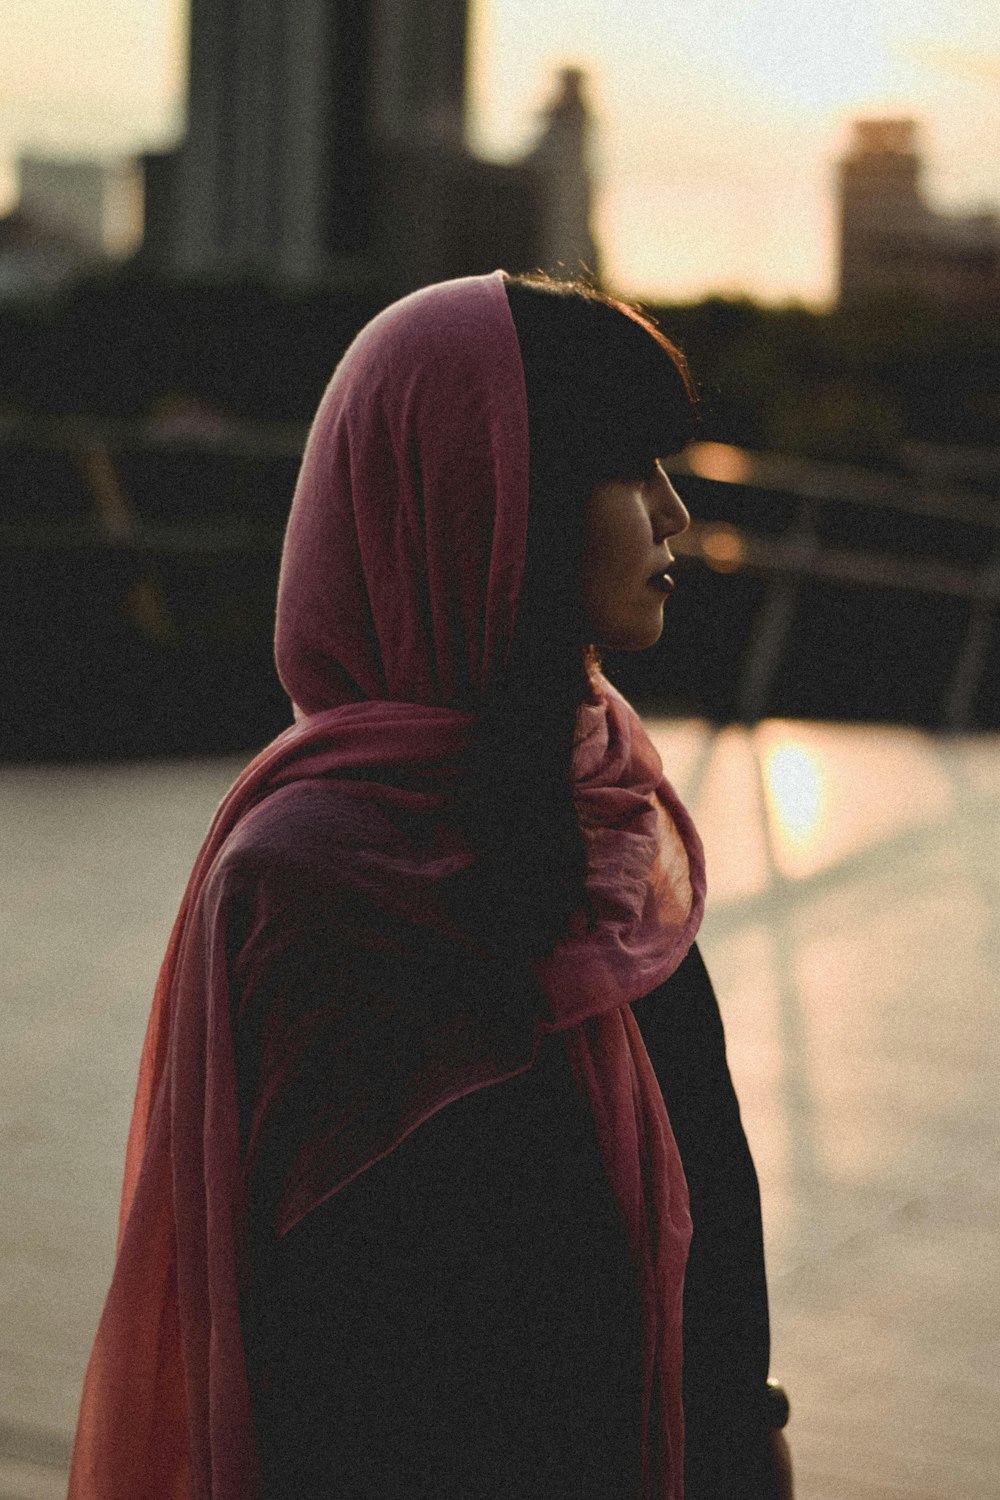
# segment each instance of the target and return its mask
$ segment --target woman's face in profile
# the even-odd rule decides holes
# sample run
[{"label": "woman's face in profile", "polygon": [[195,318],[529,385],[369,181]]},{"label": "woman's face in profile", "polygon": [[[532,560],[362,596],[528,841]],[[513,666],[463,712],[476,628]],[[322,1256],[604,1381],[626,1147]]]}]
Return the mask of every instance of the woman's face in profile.
[{"label": "woman's face in profile", "polygon": [[582,573],[582,599],[587,622],[594,644],[612,649],[639,650],[654,645],[663,631],[663,605],[674,584],[665,573],[673,561],[666,539],[682,533],[690,523],[689,513],[672,485],[659,460],[649,475],[643,480],[614,480],[594,487],[586,505]]}]

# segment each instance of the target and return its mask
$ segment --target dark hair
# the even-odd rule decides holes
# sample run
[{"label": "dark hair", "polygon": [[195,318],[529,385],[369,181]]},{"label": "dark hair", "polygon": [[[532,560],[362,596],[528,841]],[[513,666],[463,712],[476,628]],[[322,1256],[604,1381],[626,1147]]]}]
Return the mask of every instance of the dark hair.
[{"label": "dark hair", "polygon": [[647,477],[655,459],[679,450],[694,431],[694,392],[683,356],[644,313],[581,282],[564,283],[534,276],[507,278],[506,289],[524,364],[529,424],[530,486],[525,569],[507,672],[483,708],[471,781],[477,846],[481,852],[478,898],[483,904],[482,918],[499,938],[508,931],[520,951],[538,955],[550,951],[584,901],[585,847],[574,804],[571,765],[578,715],[597,658],[586,639],[580,585],[584,509],[592,487],[608,480]]}]

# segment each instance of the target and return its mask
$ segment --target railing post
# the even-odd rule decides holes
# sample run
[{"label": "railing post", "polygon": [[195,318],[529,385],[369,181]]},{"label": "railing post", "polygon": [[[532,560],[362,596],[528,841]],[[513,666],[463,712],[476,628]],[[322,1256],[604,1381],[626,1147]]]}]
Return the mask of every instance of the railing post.
[{"label": "railing post", "polygon": [[810,497],[804,499],[794,526],[784,537],[775,540],[775,549],[780,549],[782,560],[790,565],[789,570],[774,580],[753,623],[737,691],[735,709],[737,720],[753,724],[765,715],[771,703],[774,687],[798,604],[803,579],[800,571],[819,555],[820,543],[816,532],[821,502]]},{"label": "railing post", "polygon": [[958,656],[946,697],[943,712],[944,723],[949,729],[957,731],[971,729],[975,699],[988,658],[997,612],[997,603],[1000,596],[1000,543],[997,543],[981,574],[982,593],[973,603],[967,632]]}]

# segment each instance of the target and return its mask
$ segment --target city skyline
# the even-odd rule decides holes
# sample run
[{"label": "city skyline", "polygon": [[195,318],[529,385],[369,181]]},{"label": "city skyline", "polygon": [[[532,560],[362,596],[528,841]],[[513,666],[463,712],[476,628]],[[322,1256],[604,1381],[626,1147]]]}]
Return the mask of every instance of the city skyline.
[{"label": "city skyline", "polygon": [[[908,114],[920,117],[929,196],[943,208],[968,208],[1000,200],[1000,162],[983,144],[1000,137],[1000,66],[989,51],[992,28],[984,1],[936,0],[932,5],[896,0],[876,11],[857,0],[837,9],[835,24],[816,0],[770,0],[746,14],[730,0],[698,0],[668,16],[642,6],[641,44],[634,40],[640,7],[613,0],[541,8],[524,0],[482,0],[472,7],[470,134],[473,147],[490,158],[511,159],[530,144],[558,66],[584,67],[598,124],[595,154],[599,190],[595,225],[611,282],[631,294],[682,301],[714,291],[823,304],[834,292],[835,164],[846,148],[849,122],[860,115]],[[176,141],[183,121],[184,0],[75,0],[34,0],[14,7],[0,69],[0,207],[13,201],[12,163],[17,150],[136,152]]]}]

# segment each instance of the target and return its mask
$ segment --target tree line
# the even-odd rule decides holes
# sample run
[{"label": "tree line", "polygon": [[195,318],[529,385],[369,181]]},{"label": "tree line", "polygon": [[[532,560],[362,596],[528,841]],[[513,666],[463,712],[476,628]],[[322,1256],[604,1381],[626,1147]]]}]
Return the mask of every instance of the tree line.
[{"label": "tree line", "polygon": [[[900,298],[856,310],[817,311],[800,306],[768,307],[746,300],[713,296],[692,304],[648,308],[687,356],[700,394],[702,438],[746,447],[861,464],[893,464],[905,442],[995,446],[1000,442],[1000,319],[958,317],[930,304]],[[234,416],[308,422],[337,359],[356,331],[388,300],[375,290],[287,292],[253,281],[218,285],[168,282],[133,269],[84,279],[44,304],[0,307],[0,412],[35,414],[85,413],[108,417],[146,416],[174,398],[187,397]]]}]

